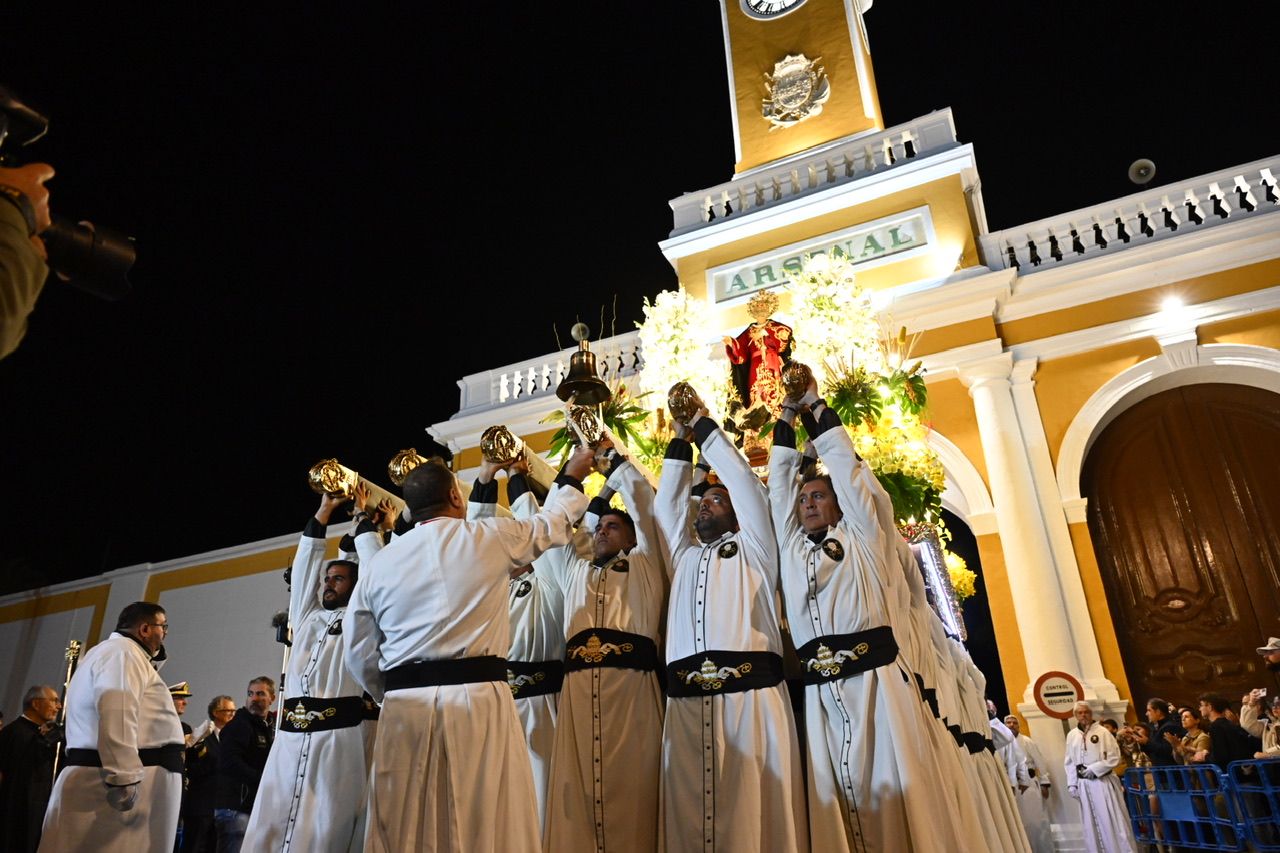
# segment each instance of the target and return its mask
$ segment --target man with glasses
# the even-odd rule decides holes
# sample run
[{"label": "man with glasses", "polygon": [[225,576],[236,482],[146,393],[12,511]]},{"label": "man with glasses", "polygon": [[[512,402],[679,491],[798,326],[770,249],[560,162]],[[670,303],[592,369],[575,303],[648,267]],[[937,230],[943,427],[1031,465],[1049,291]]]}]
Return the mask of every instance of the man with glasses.
[{"label": "man with glasses", "polygon": [[163,642],[169,628],[164,608],[149,602],[136,602],[125,607],[111,636],[86,652],[67,689],[65,770],[58,776],[45,818],[40,850],[54,851],[71,850],[117,851],[166,850],[173,847],[181,801],[184,746],[183,733],[168,689],[157,670],[166,657]]},{"label": "man with glasses", "polygon": [[37,685],[28,689],[23,699],[23,714],[10,725],[0,731],[0,850],[28,853],[35,850],[39,842],[41,825],[52,789],[54,756],[62,733],[55,721],[61,705],[54,687]]},{"label": "man with glasses", "polygon": [[212,853],[216,839],[214,824],[214,803],[217,785],[217,763],[221,731],[236,713],[236,703],[230,695],[218,695],[208,705],[208,719],[195,728],[192,737],[193,742],[187,751],[187,784],[182,803],[183,830],[181,848],[182,853]]}]

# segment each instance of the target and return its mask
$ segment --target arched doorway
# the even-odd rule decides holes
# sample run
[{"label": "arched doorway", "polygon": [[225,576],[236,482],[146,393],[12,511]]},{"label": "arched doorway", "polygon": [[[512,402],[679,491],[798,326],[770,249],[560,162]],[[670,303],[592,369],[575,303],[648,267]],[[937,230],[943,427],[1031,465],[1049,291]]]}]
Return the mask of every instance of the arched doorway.
[{"label": "arched doorway", "polygon": [[1088,522],[1135,705],[1154,695],[1183,703],[1210,689],[1236,699],[1250,688],[1272,683],[1254,650],[1266,636],[1280,634],[1280,400],[1280,395],[1244,385],[1196,384],[1173,388],[1143,400],[1118,416],[1095,441],[1082,468],[1081,488],[1088,501]]}]

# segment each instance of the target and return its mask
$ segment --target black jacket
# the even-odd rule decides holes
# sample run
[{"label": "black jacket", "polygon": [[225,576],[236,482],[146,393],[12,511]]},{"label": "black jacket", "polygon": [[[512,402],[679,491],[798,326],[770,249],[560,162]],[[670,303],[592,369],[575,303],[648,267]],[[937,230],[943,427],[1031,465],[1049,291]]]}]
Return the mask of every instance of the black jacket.
[{"label": "black jacket", "polygon": [[1260,742],[1241,727],[1224,717],[1220,717],[1208,724],[1207,730],[1210,736],[1211,743],[1208,760],[1224,771],[1231,762],[1252,759],[1255,752],[1260,749]]},{"label": "black jacket", "polygon": [[1153,730],[1147,745],[1143,749],[1154,766],[1171,766],[1178,763],[1174,757],[1173,748],[1165,738],[1166,733],[1171,733],[1180,738],[1185,737],[1186,731],[1172,717],[1167,716],[1157,725],[1153,725]]},{"label": "black jacket", "polygon": [[254,716],[241,706],[230,722],[222,729],[219,740],[218,756],[217,787],[214,803],[214,809],[230,809],[247,813],[252,811],[258,787],[274,737],[274,729],[267,720]]}]

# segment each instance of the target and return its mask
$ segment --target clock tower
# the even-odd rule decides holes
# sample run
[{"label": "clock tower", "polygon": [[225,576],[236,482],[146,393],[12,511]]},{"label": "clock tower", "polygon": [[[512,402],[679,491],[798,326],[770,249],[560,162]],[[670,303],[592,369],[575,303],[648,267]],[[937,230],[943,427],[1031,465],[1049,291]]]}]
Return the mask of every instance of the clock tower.
[{"label": "clock tower", "polygon": [[833,141],[883,129],[867,38],[862,16],[873,0],[721,0],[732,113],[735,133],[736,175]]}]

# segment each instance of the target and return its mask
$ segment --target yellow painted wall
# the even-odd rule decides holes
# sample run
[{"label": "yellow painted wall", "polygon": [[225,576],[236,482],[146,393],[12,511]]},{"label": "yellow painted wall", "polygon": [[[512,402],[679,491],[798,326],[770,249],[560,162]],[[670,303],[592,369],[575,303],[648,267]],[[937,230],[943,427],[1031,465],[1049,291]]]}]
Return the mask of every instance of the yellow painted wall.
[{"label": "yellow painted wall", "polygon": [[1179,297],[1187,306],[1280,285],[1280,260],[1272,260],[1181,280],[1157,287],[1083,304],[1001,324],[1000,333],[1007,346],[1137,317],[1147,316],[1159,311],[1166,297]]},{"label": "yellow painted wall", "polygon": [[[742,11],[739,0],[721,0],[726,4],[729,38],[742,159],[734,168],[737,173],[851,134],[883,128],[873,77],[870,103],[863,103],[844,0],[808,0],[801,7],[779,18],[765,21],[750,18]],[[776,63],[788,55],[798,54],[820,62],[830,82],[830,97],[819,114],[790,127],[777,128],[762,115],[762,104],[767,94],[764,74],[773,72]],[[870,56],[865,59],[870,70]]]},{"label": "yellow painted wall", "polygon": [[986,589],[1004,680],[1004,686],[1009,708],[1015,709],[1029,683],[1029,677],[1005,562],[999,535],[994,533],[976,537],[982,569],[982,581]]},{"label": "yellow painted wall", "polygon": [[1035,378],[1035,391],[1051,456],[1056,467],[1061,443],[1069,426],[1089,398],[1118,374],[1142,361],[1160,354],[1159,344],[1150,337],[1078,354],[1044,361],[1038,366]]},{"label": "yellow painted wall", "polygon": [[918,357],[959,347],[991,340],[997,336],[996,326],[993,317],[982,317],[946,326],[926,330],[920,333],[912,350],[912,357]]},{"label": "yellow painted wall", "polygon": [[1198,340],[1200,344],[1227,343],[1270,347],[1280,349],[1280,310],[1251,314],[1231,320],[1203,326],[1198,329]]},{"label": "yellow painted wall", "polygon": [[[954,271],[958,265],[971,266],[979,263],[961,176],[953,175],[896,193],[853,207],[816,217],[752,237],[723,244],[707,251],[679,259],[676,264],[679,281],[692,296],[711,301],[707,289],[707,270],[843,230],[919,207],[928,206],[937,239],[929,253],[857,272],[859,285],[870,290],[880,290],[911,282],[943,276]],[[751,320],[743,304],[717,317],[716,323],[747,325]],[[789,296],[780,292],[782,312],[789,309]]]},{"label": "yellow painted wall", "polygon": [[928,420],[931,427],[956,445],[977,469],[989,487],[981,441],[975,414],[967,388],[957,378],[939,381],[928,382]]},{"label": "yellow painted wall", "polygon": [[100,586],[42,596],[0,607],[0,623],[36,619],[47,615],[89,607],[94,608],[84,647],[85,651],[101,639],[101,631],[110,590],[109,583]]}]

